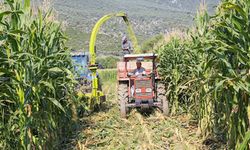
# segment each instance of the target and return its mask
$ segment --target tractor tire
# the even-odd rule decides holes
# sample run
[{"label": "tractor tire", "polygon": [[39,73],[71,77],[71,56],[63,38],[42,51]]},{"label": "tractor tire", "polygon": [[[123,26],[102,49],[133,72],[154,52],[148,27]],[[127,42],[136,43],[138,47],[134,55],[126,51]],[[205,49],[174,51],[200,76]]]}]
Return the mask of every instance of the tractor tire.
[{"label": "tractor tire", "polygon": [[163,83],[159,82],[157,84],[157,101],[161,102],[162,104],[162,110],[164,115],[167,116],[169,115],[169,102],[166,96],[166,92],[165,85]]},{"label": "tractor tire", "polygon": [[120,110],[121,116],[122,118],[126,118],[127,117],[128,107],[127,109],[126,105],[128,102],[129,96],[128,91],[128,87],[127,83],[119,83],[118,88],[118,99],[120,103]]}]

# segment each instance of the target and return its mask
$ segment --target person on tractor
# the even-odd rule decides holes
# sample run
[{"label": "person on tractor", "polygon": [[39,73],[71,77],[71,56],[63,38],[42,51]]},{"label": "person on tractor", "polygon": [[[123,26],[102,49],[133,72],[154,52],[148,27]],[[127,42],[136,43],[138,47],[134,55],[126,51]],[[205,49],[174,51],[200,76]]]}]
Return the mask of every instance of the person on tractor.
[{"label": "person on tractor", "polygon": [[[136,62],[136,70],[135,68],[131,75],[137,77],[141,77],[146,76],[146,73],[145,68],[142,67],[142,63],[140,63],[144,60],[139,58],[138,58]],[[132,81],[131,88],[131,95],[134,95],[134,85]]]},{"label": "person on tractor", "polygon": [[131,76],[134,77],[142,76],[146,76],[146,72],[144,67],[142,67],[142,63],[140,63],[144,60],[141,58],[137,58],[136,63],[136,67],[133,71],[133,72],[128,73],[128,76],[131,77]]},{"label": "person on tractor", "polygon": [[136,65],[137,67],[138,68],[134,69],[133,74],[136,76],[142,76],[146,75],[145,68],[142,67],[142,64],[140,59],[137,59]]},{"label": "person on tractor", "polygon": [[130,54],[132,53],[132,43],[128,40],[126,34],[124,37],[123,35],[122,41],[122,45],[123,55]]}]

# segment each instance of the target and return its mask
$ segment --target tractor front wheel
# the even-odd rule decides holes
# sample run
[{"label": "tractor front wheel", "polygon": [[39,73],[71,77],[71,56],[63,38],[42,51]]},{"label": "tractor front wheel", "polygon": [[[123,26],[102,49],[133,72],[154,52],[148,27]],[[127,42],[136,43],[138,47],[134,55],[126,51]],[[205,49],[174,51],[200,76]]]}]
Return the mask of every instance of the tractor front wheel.
[{"label": "tractor front wheel", "polygon": [[118,99],[120,103],[120,110],[121,116],[122,118],[126,118],[128,110],[128,109],[126,105],[128,102],[128,96],[129,98],[128,94],[129,96],[128,91],[128,87],[127,83],[119,83],[118,88]]}]

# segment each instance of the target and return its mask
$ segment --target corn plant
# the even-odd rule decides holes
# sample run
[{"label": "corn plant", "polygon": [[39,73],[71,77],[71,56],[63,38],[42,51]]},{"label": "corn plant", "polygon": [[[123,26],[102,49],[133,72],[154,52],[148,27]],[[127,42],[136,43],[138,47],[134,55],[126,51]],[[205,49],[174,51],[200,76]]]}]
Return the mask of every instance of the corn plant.
[{"label": "corn plant", "polygon": [[206,66],[206,70],[214,70],[211,77],[206,80],[213,85],[213,92],[212,90],[214,107],[216,112],[215,119],[217,125],[222,124],[224,127],[224,131],[227,132],[226,137],[228,140],[228,144],[230,148],[234,148],[235,144],[237,148],[238,148],[244,138],[245,134],[249,128],[249,121],[247,109],[249,105],[249,67],[249,51],[250,37],[248,33],[250,32],[250,22],[249,18],[250,12],[249,10],[250,4],[248,0],[244,0],[240,1],[224,1],[220,6],[217,13],[217,16],[211,20],[211,37],[206,40],[208,57],[207,58],[208,62]]},{"label": "corn plant", "polygon": [[[249,53],[250,35],[249,37],[250,23],[249,19],[250,13],[250,5],[249,0],[236,1],[232,0],[224,0],[219,6],[215,16],[211,18],[204,11],[199,12],[196,18],[196,27],[188,34],[191,40],[189,38],[182,40],[174,38],[166,45],[162,47],[159,52],[161,57],[161,71],[166,80],[168,90],[167,94],[172,103],[172,111],[180,110],[184,105],[179,105],[183,101],[182,96],[187,97],[186,101],[190,101],[194,105],[200,107],[192,107],[198,114],[199,126],[204,136],[212,135],[227,143],[229,149],[249,149],[249,139],[250,121],[249,82]],[[183,89],[193,89],[185,92]]]},{"label": "corn plant", "polygon": [[[198,11],[196,18],[196,27],[187,32],[188,34],[183,33],[181,34],[172,34],[175,36],[169,36],[168,44],[161,47],[159,51],[160,57],[160,71],[166,81],[166,85],[168,89],[167,96],[170,100],[172,106],[171,109],[171,115],[177,114],[181,110],[185,112],[189,112],[197,115],[198,110],[196,109],[199,104],[197,101],[199,93],[198,93],[200,78],[198,77],[202,68],[197,66],[201,64],[204,57],[200,51],[199,47],[203,46],[202,45],[201,39],[205,39],[207,35],[209,17],[203,5],[201,5],[200,11]],[[197,118],[197,116],[194,117]]]},{"label": "corn plant", "polygon": [[99,70],[98,73],[100,77],[100,78],[102,81],[103,82],[116,82],[117,78],[117,70],[115,69],[105,69],[103,70]]},{"label": "corn plant", "polygon": [[32,15],[30,8],[30,0],[23,1],[19,0],[4,0],[6,10],[1,10],[0,15],[0,92],[0,114],[1,118],[0,125],[0,149],[42,149],[53,148],[62,138],[65,132],[65,127],[70,123],[72,112],[70,108],[73,104],[73,90],[74,82],[71,70],[72,66],[70,57],[64,45],[65,38],[61,30],[60,25],[46,19],[50,16],[50,12],[43,15],[39,9],[37,15]]}]

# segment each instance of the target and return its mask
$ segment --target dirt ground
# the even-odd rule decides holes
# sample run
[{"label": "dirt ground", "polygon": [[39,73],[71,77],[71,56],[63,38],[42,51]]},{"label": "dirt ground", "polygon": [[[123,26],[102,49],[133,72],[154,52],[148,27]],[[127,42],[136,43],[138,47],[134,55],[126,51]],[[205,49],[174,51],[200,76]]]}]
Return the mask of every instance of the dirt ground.
[{"label": "dirt ground", "polygon": [[161,114],[160,110],[153,110],[150,112],[141,112],[137,110],[132,110],[129,115],[128,119],[121,119],[119,109],[119,104],[117,100],[116,88],[116,83],[105,83],[104,86],[104,91],[107,95],[107,100],[103,106],[101,111],[95,113],[84,117],[80,119],[79,129],[72,140],[70,142],[70,149],[74,149],[83,150],[87,149],[100,150],[130,150],[134,149],[139,150],[166,150],[170,149],[177,150],[185,150],[206,149],[202,144],[203,140],[196,134],[197,130],[197,126],[191,124],[187,115],[179,117],[165,117]]}]

